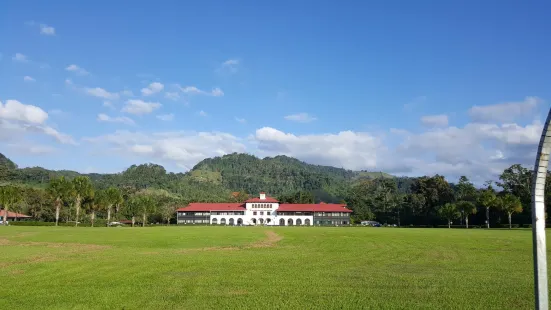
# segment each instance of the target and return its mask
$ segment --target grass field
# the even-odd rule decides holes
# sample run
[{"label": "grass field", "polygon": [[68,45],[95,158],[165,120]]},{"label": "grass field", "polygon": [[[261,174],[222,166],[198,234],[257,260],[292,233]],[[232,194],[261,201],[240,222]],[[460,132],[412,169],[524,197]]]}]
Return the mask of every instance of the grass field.
[{"label": "grass field", "polygon": [[392,309],[529,309],[533,307],[531,237],[531,230],[394,229],[388,228],[252,227],[179,227],[123,228],[17,227],[0,227],[0,309],[248,309],[357,309],[361,308]]}]

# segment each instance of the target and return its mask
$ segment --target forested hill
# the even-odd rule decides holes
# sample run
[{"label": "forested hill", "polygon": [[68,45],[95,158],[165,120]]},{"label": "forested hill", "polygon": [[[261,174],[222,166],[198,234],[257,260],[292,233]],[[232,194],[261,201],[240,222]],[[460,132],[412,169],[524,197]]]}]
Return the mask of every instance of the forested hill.
[{"label": "forested hill", "polygon": [[276,194],[301,190],[309,191],[324,190],[330,193],[334,194],[344,186],[361,179],[384,178],[394,178],[390,174],[378,172],[361,172],[326,166],[308,164],[291,157],[284,156],[268,157],[261,159],[251,155],[234,153],[220,157],[206,159],[197,164],[191,171],[191,176],[197,180],[214,182],[232,190],[240,190],[250,193],[256,193],[262,191]]},{"label": "forested hill", "polygon": [[202,201],[227,201],[231,192],[240,191],[255,195],[262,190],[275,196],[303,191],[308,191],[314,193],[315,199],[329,202],[341,200],[344,192],[352,185],[364,179],[383,178],[394,178],[390,174],[378,172],[352,171],[340,168],[307,164],[294,158],[283,156],[269,157],[261,159],[251,155],[234,153],[226,156],[205,159],[199,163],[190,171],[186,173],[168,173],[163,166],[152,164],[133,165],[121,173],[111,174],[80,174],[74,171],[63,170],[59,171],[50,170],[39,167],[20,168],[11,160],[0,154],[0,183],[15,183],[35,187],[45,187],[51,178],[62,176],[73,178],[79,175],[89,176],[97,189],[105,188],[111,186],[141,189],[150,188],[167,190],[187,200]]}]

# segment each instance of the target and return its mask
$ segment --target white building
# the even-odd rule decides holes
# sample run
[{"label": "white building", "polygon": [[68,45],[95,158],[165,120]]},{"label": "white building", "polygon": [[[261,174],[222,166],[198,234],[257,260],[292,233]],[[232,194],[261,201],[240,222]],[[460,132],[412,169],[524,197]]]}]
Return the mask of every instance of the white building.
[{"label": "white building", "polygon": [[242,203],[191,203],[186,207],[177,210],[177,218],[178,224],[202,224],[225,225],[275,225],[282,226],[305,225],[349,225],[351,210],[347,209],[345,204],[328,204],[324,203],[316,204],[288,204],[280,203],[275,198],[269,197],[264,193],[260,193],[259,197],[249,199]]}]

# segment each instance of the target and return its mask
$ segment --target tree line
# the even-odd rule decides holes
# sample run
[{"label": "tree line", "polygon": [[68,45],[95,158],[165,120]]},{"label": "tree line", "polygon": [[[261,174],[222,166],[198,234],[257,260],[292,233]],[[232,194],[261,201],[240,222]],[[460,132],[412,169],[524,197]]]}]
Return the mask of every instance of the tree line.
[{"label": "tree line", "polygon": [[[78,176],[70,180],[62,176],[50,180],[45,190],[9,184],[0,187],[0,202],[6,214],[10,211],[18,213],[28,212],[35,220],[55,222],[56,227],[62,221],[67,223],[74,222],[74,226],[78,226],[81,220],[88,221],[93,227],[98,215],[105,219],[106,224],[125,218],[129,218],[133,227],[138,219],[144,227],[148,222],[148,218],[162,222],[168,223],[175,213],[176,209],[183,206],[177,197],[164,190],[139,190],[134,187],[96,189],[88,176]],[[4,221],[5,226],[8,221]]]}]

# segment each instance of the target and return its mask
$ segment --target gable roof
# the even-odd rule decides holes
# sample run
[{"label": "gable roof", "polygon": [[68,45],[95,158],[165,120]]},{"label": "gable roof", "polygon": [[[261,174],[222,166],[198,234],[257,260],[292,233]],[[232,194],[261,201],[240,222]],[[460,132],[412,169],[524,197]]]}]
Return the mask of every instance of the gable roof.
[{"label": "gable roof", "polygon": [[[8,210],[8,214],[7,218],[31,218],[31,216],[23,214],[13,212],[9,211]],[[0,210],[0,217],[4,218],[5,212],[4,210]]]},{"label": "gable roof", "polygon": [[319,204],[280,204],[277,211],[285,211],[296,212],[300,211],[307,212],[345,212],[350,213],[353,211],[349,209],[343,204],[333,204],[321,203]]},{"label": "gable roof", "polygon": [[177,209],[177,211],[187,211],[191,212],[210,211],[244,211],[246,210],[243,203],[191,203],[185,207]]}]

